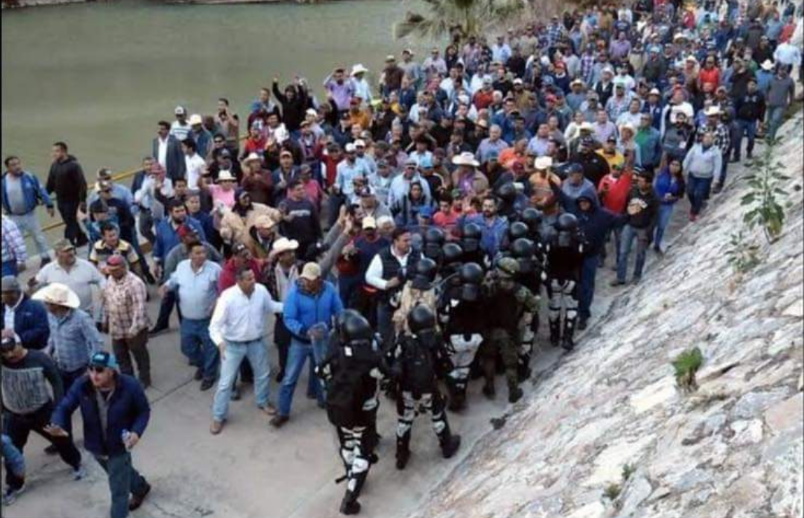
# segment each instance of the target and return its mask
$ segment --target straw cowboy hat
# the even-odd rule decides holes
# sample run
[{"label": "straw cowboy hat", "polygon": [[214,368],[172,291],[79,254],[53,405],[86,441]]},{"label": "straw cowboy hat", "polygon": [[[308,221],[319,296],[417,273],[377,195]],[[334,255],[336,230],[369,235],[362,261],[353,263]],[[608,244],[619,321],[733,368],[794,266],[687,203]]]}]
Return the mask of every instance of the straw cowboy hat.
[{"label": "straw cowboy hat", "polygon": [[351,75],[353,76],[358,74],[365,73],[369,71],[363,64],[357,64],[352,67]]},{"label": "straw cowboy hat", "polygon": [[77,294],[71,290],[68,286],[60,283],[51,283],[41,289],[32,296],[32,299],[45,303],[61,306],[73,309],[80,307],[80,300]]},{"label": "straw cowboy hat", "polygon": [[476,160],[471,152],[463,152],[453,158],[451,162],[455,165],[464,166],[478,167],[480,164]]},{"label": "straw cowboy hat", "polygon": [[546,170],[551,167],[553,162],[551,157],[547,156],[543,156],[535,159],[534,164],[534,168],[538,170]]},{"label": "straw cowboy hat", "polygon": [[271,251],[276,254],[280,254],[289,251],[294,251],[298,249],[299,245],[298,241],[289,239],[284,237],[281,237],[274,242],[273,246]]},{"label": "straw cowboy hat", "polygon": [[218,182],[229,181],[237,182],[237,178],[236,177],[232,175],[231,171],[227,170],[222,170],[219,174],[217,180]]},{"label": "straw cowboy hat", "polygon": [[761,65],[761,68],[764,70],[769,71],[773,70],[774,66],[774,64],[770,59],[766,59]]}]

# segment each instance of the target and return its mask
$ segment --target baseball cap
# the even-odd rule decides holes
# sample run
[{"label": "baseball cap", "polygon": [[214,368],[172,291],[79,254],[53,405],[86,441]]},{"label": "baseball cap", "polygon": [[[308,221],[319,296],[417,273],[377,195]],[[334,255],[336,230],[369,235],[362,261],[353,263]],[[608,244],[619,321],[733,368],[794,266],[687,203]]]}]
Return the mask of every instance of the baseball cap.
[{"label": "baseball cap", "polygon": [[320,267],[317,263],[311,262],[307,262],[304,266],[300,277],[310,281],[319,279],[321,276],[321,271]]},{"label": "baseball cap", "polygon": [[110,257],[107,261],[107,265],[113,267],[117,267],[122,266],[126,264],[124,258],[120,255],[116,254],[111,256]]},{"label": "baseball cap", "polygon": [[376,229],[377,227],[377,223],[375,218],[370,216],[367,216],[363,218],[362,223],[362,228],[365,229]]},{"label": "baseball cap", "polygon": [[190,226],[186,224],[183,224],[178,227],[177,232],[178,236],[182,239],[187,237],[198,233]]},{"label": "baseball cap", "polygon": [[433,208],[430,206],[423,206],[419,211],[418,215],[421,217],[429,219],[433,217]]},{"label": "baseball cap", "polygon": [[181,106],[177,106],[174,111],[174,114],[177,115],[186,115],[187,112],[185,107]]},{"label": "baseball cap", "polygon": [[107,368],[115,370],[119,370],[119,366],[117,361],[115,355],[109,352],[105,351],[99,351],[92,355],[89,363],[90,367],[98,367]]},{"label": "baseball cap", "polygon": [[75,245],[66,239],[60,239],[54,243],[53,247],[55,252],[61,252],[69,250],[75,250]]},{"label": "baseball cap", "polygon": [[1,280],[0,279],[1,290],[3,293],[8,292],[17,292],[21,291],[21,286],[18,280],[15,276],[7,275],[8,276],[3,276]]}]

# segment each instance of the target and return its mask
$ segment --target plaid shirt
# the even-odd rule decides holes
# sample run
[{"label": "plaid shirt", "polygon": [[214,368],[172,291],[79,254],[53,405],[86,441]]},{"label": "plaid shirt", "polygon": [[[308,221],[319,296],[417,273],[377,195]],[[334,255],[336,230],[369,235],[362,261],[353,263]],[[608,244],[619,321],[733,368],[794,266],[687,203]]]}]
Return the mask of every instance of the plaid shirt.
[{"label": "plaid shirt", "polygon": [[108,319],[109,333],[113,339],[133,338],[143,330],[150,328],[150,321],[147,313],[146,304],[147,293],[145,283],[132,273],[127,271],[126,276],[119,280],[111,276],[109,277],[103,292],[105,314]]},{"label": "plaid shirt", "polygon": [[596,59],[594,54],[588,54],[584,53],[580,59],[580,77],[587,85],[591,84]]},{"label": "plaid shirt", "polygon": [[60,371],[67,372],[72,372],[86,367],[92,355],[96,352],[102,350],[102,339],[95,326],[94,320],[85,312],[79,309],[73,309],[64,317],[60,319],[48,313],[50,332],[48,343],[48,348]]},{"label": "plaid shirt", "polygon": [[4,263],[14,261],[17,263],[24,263],[27,259],[27,253],[25,243],[23,237],[16,224],[4,215],[2,217],[2,260]]},{"label": "plaid shirt", "polygon": [[729,152],[731,144],[731,132],[729,126],[722,123],[718,123],[715,131],[712,131],[712,128],[705,124],[700,127],[698,131],[701,137],[704,133],[710,132],[713,133],[714,139],[714,145],[720,149],[723,157],[727,156]]}]

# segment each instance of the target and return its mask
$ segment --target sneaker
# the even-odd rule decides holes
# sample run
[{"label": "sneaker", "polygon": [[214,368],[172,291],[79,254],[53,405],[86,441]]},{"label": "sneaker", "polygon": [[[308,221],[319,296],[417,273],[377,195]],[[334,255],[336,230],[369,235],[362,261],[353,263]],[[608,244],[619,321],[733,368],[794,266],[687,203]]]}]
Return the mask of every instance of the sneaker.
[{"label": "sneaker", "polygon": [[280,428],[289,421],[289,417],[287,416],[280,415],[276,415],[270,422],[271,425],[276,428]]},{"label": "sneaker", "polygon": [[80,465],[79,467],[74,469],[73,472],[73,480],[76,481],[82,480],[86,475],[87,474],[84,466]]},{"label": "sneaker", "polygon": [[626,283],[624,280],[616,279],[612,281],[611,280],[610,286],[615,287],[617,287],[625,285]]},{"label": "sneaker", "polygon": [[224,422],[223,421],[213,420],[210,426],[210,432],[212,435],[216,435],[220,434],[224,426]]},{"label": "sneaker", "polygon": [[271,403],[269,402],[265,407],[261,407],[260,409],[269,416],[276,416],[277,414],[277,410],[275,406]]},{"label": "sneaker", "polygon": [[15,489],[8,487],[5,491],[2,496],[2,502],[3,506],[10,506],[15,502],[19,495],[25,491],[25,484],[19,488]]},{"label": "sneaker", "polygon": [[691,213],[690,213],[689,217],[689,221],[691,222],[695,222],[698,218],[698,215]]},{"label": "sneaker", "polygon": [[129,511],[133,511],[139,508],[151,490],[151,486],[145,481],[145,487],[143,492],[139,495],[133,495],[130,499],[128,507]]},{"label": "sneaker", "polygon": [[211,379],[206,379],[202,380],[202,382],[200,386],[200,391],[204,391],[208,390],[212,387],[213,387],[215,383],[215,379]]},{"label": "sneaker", "polygon": [[632,280],[632,285],[638,285],[641,281],[641,277],[634,277]]},{"label": "sneaker", "polygon": [[585,318],[580,318],[578,321],[577,330],[582,331],[586,329],[588,324],[587,323],[587,319]]}]

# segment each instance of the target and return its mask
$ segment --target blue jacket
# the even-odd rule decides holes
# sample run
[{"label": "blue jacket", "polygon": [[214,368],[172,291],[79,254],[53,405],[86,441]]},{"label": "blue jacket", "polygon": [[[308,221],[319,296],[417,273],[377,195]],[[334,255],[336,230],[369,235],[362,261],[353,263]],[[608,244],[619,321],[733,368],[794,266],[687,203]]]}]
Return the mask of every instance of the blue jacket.
[{"label": "blue jacket", "polygon": [[[23,299],[15,310],[14,317],[14,330],[21,340],[23,347],[30,349],[40,350],[46,348],[50,332],[48,321],[48,314],[44,305],[40,302],[30,299],[27,295],[23,295]],[[5,319],[5,305],[3,305],[2,315]]]},{"label": "blue jacket", "polygon": [[150,405],[139,381],[128,375],[116,374],[116,385],[109,401],[106,431],[102,427],[95,388],[86,374],[75,382],[54,411],[52,418],[53,423],[65,429],[76,409],[80,407],[83,424],[85,448],[92,453],[98,455],[117,455],[125,453],[126,449],[122,439],[122,433],[125,429],[142,437],[150,419]]},{"label": "blue jacket", "polygon": [[[179,237],[172,225],[169,216],[160,221],[156,227],[156,239],[153,250],[153,257],[156,262],[163,262],[169,252],[180,243]],[[200,239],[204,242],[206,241],[206,235],[202,226],[199,221],[187,215],[185,223],[191,227],[197,232]]]},{"label": "blue jacket", "polygon": [[321,291],[314,296],[300,289],[300,281],[297,281],[291,288],[284,303],[283,316],[284,324],[293,336],[295,338],[304,343],[311,343],[306,333],[313,325],[321,323],[330,329],[333,318],[342,312],[344,308],[338,292],[330,282],[324,281]]},{"label": "blue jacket", "polygon": [[[684,180],[679,181],[674,178],[667,167],[661,170],[656,179],[654,187],[656,192],[656,195],[662,205],[672,205],[678,202],[680,198],[684,195],[686,188]],[[674,198],[666,201],[665,197],[668,193]]]},{"label": "blue jacket", "polygon": [[[48,194],[39,181],[34,175],[28,172],[23,172],[22,177],[22,186],[25,203],[25,214],[29,213],[34,210],[40,202],[50,208],[52,208],[53,204]],[[11,214],[11,210],[7,190],[6,176],[11,173],[5,172],[2,177],[2,207],[4,212]]]},{"label": "blue jacket", "polygon": [[585,245],[584,256],[591,257],[598,255],[605,244],[606,238],[610,229],[624,225],[628,219],[627,215],[617,215],[604,208],[599,207],[596,199],[586,195],[580,197],[592,200],[592,205],[589,211],[583,212],[579,208],[577,212],[579,228],[583,234]]},{"label": "blue jacket", "polygon": [[480,243],[480,248],[489,258],[493,259],[499,251],[506,236],[508,228],[508,222],[506,218],[498,215],[491,226],[487,225],[485,218],[482,214],[473,214],[468,216],[464,216],[459,225],[462,230],[467,223],[474,223],[481,227],[482,231]]}]

